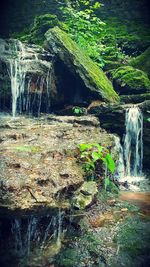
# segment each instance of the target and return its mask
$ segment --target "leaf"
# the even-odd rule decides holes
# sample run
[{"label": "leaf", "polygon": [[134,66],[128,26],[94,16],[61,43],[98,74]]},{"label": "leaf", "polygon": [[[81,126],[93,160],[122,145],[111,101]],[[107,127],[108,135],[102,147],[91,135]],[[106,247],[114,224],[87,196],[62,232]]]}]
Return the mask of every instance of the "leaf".
[{"label": "leaf", "polygon": [[104,159],[103,161],[105,162],[107,167],[110,171],[112,173],[114,173],[115,169],[115,163],[110,154],[107,154]]},{"label": "leaf", "polygon": [[84,151],[92,148],[91,144],[80,144],[79,146],[80,152],[83,152]]},{"label": "leaf", "polygon": [[101,159],[102,154],[96,151],[93,151],[92,154],[92,158],[94,162],[95,162],[100,159]]}]

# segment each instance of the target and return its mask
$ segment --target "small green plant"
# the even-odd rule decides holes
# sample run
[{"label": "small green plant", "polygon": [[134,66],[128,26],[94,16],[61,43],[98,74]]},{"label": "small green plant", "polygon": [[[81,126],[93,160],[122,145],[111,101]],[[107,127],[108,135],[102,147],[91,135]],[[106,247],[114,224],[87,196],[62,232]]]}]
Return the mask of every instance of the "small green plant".
[{"label": "small green plant", "polygon": [[[112,175],[114,173],[115,169],[115,165],[114,161],[109,153],[106,154],[103,147],[96,143],[91,143],[93,144],[80,144],[79,147],[80,153],[80,157],[85,173],[93,179],[98,163],[100,163],[104,169],[109,171]],[[108,182],[106,178],[105,177],[106,181],[106,185],[105,186],[107,190]]]},{"label": "small green plant", "polygon": [[75,115],[80,116],[84,114],[85,112],[84,108],[83,108],[76,106],[77,107],[73,107],[72,110],[74,114]]}]

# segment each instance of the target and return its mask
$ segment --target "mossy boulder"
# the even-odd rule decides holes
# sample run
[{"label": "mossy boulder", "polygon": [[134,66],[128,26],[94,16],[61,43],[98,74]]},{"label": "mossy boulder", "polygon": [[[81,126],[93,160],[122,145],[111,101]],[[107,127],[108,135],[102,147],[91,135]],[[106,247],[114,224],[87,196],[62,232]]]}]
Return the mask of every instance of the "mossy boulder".
[{"label": "mossy boulder", "polygon": [[146,73],[140,70],[134,68],[130,66],[122,66],[124,67],[120,67],[112,72],[113,84],[116,89],[121,95],[134,94],[138,94],[150,92],[150,81]]},{"label": "mossy boulder", "polygon": [[47,31],[45,35],[47,40],[47,44],[46,45],[49,50],[54,53],[58,57],[60,61],[64,63],[70,71],[72,73],[79,78],[86,89],[90,94],[96,98],[102,99],[108,102],[118,102],[119,98],[116,92],[115,92],[111,83],[106,76],[103,71],[99,69],[99,68],[85,53],[69,36],[68,34],[63,31],[58,27],[54,27],[54,28]]},{"label": "mossy boulder", "polygon": [[150,46],[149,48],[145,50],[146,51],[142,53],[142,54],[135,58],[131,60],[130,64],[134,67],[135,67],[145,72],[146,72],[150,79]]},{"label": "mossy boulder", "polygon": [[74,207],[82,210],[89,206],[90,205],[91,205],[94,199],[94,198],[98,191],[96,182],[92,181],[87,181],[89,182],[84,182],[82,186],[77,190],[73,199],[73,205]]},{"label": "mossy boulder", "polygon": [[34,20],[33,24],[30,29],[26,29],[20,33],[15,34],[12,36],[19,39],[22,41],[28,41],[28,42],[40,45],[43,45],[43,43],[45,39],[44,35],[49,29],[54,27],[57,26],[61,26],[62,23],[58,20],[57,16],[53,14],[43,14],[45,15],[36,16]]}]

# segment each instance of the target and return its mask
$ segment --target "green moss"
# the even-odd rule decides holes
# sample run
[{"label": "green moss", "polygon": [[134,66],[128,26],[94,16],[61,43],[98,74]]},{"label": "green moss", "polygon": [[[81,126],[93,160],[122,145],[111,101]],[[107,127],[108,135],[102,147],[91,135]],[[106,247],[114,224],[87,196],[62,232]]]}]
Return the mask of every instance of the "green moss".
[{"label": "green moss", "polygon": [[68,35],[68,34],[63,31],[60,28],[56,27],[47,32],[46,35],[47,40],[48,40],[50,44],[55,38],[55,44],[58,48],[61,47],[65,53],[67,52],[72,59],[74,67],[76,68],[76,72],[80,71],[81,68],[84,69],[84,73],[87,78],[88,76],[89,87],[91,86],[93,87],[95,92],[98,92],[101,97],[105,100],[109,102],[113,102],[119,101],[119,98],[116,92],[114,91],[111,83],[107,78],[103,71],[99,69],[99,68],[85,53]]},{"label": "green moss", "polygon": [[130,64],[134,67],[135,67],[147,73],[147,74],[150,78],[150,46],[149,48],[145,50],[146,51],[137,57],[131,60]]},{"label": "green moss", "polygon": [[114,80],[116,85],[119,86],[119,90],[121,88],[127,90],[126,92],[123,89],[121,93],[131,93],[130,92],[134,93],[133,90],[136,90],[139,94],[139,92],[142,93],[150,91],[150,81],[147,75],[147,74],[140,70],[134,68],[130,66],[123,66],[112,72],[112,76]]}]

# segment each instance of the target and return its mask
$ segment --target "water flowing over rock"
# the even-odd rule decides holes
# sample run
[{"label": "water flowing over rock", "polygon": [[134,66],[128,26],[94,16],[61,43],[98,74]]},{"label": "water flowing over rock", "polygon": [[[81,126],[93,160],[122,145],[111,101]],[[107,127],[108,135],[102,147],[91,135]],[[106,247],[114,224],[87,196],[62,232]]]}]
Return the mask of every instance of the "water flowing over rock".
[{"label": "water flowing over rock", "polygon": [[[0,67],[1,89],[0,97],[2,102],[2,106],[7,106],[7,99],[7,95],[11,100],[12,104],[12,115],[14,116],[18,113],[26,112],[31,114],[34,113],[38,115],[41,110],[41,106],[44,107],[45,111],[49,112],[51,102],[51,98],[55,90],[53,85],[52,89],[52,55],[45,51],[41,48],[37,46],[31,45],[26,44],[14,39],[6,40],[0,39],[0,46],[1,50],[0,55]],[[3,101],[3,98],[6,98],[6,101]],[[5,78],[4,75],[4,69],[5,71]]]},{"label": "water flowing over rock", "polygon": [[126,128],[126,133],[124,143],[124,157],[125,155],[126,176],[138,176],[142,175],[143,154],[143,115],[141,111],[138,107],[134,107],[126,110],[126,122],[125,120]]},{"label": "water flowing over rock", "polygon": [[[94,107],[90,106],[92,107],[87,111],[91,114],[96,114],[99,119],[102,127],[108,131],[112,132],[110,133],[115,133],[123,140],[126,130],[125,124],[126,116],[126,110],[130,109],[135,107],[140,109],[143,115],[143,166],[145,169],[149,169],[149,162],[150,152],[149,148],[150,142],[149,135],[150,137],[150,124],[148,120],[149,116],[150,105],[150,101],[146,100],[145,102],[139,103],[135,105],[131,104],[113,105],[108,105],[104,103],[98,104],[98,105]],[[123,142],[121,142],[121,143],[123,147]]]},{"label": "water flowing over rock", "polygon": [[139,182],[144,181],[143,166],[143,115],[141,110],[137,107],[126,108],[125,122],[126,132],[125,131],[124,141],[122,145],[119,137],[115,137],[116,149],[119,155],[118,157],[116,173],[115,172],[115,177],[122,183],[134,191],[140,190],[138,186],[135,185],[139,183]]}]

